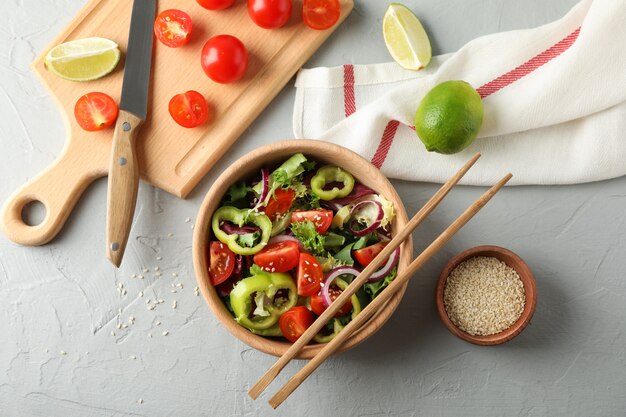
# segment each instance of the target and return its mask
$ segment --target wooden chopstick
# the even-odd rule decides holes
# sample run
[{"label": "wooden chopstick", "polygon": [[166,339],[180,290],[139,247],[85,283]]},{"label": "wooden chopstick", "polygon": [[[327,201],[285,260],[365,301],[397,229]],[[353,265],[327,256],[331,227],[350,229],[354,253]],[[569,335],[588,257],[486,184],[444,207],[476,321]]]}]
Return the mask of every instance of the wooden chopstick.
[{"label": "wooden chopstick", "polygon": [[451,177],[415,215],[406,225],[359,275],[352,282],[341,294],[305,332],[275,363],[256,383],[249,391],[250,398],[256,399],[276,377],[281,371],[298,353],[326,324],[349,299],[355,293],[365,284],[367,280],[389,257],[392,253],[434,209],[480,157],[480,153],[476,153],[453,177]]},{"label": "wooden chopstick", "polygon": [[449,241],[451,237],[469,221],[511,178],[513,174],[509,173],[477,200],[416,258],[403,273],[398,276],[364,309],[313,358],[284,385],[271,399],[269,403],[273,408],[277,408],[296,388],[349,338],[351,334],[364,323],[400,289],[405,283],[409,281],[420,268]]}]

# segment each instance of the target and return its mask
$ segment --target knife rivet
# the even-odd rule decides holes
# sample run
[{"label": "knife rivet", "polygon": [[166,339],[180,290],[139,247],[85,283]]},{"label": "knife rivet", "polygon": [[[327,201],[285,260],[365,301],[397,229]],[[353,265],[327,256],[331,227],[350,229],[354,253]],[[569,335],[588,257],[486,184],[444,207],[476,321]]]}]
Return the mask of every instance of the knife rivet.
[{"label": "knife rivet", "polygon": [[127,162],[126,158],[122,157],[120,157],[118,161],[119,165],[122,166],[126,165]]},{"label": "knife rivet", "polygon": [[119,243],[115,242],[114,241],[111,245],[111,250],[115,252],[115,251],[119,250]]},{"label": "knife rivet", "polygon": [[122,126],[124,131],[126,131],[126,132],[130,130],[131,128],[131,127],[130,123],[126,122],[124,122]]}]

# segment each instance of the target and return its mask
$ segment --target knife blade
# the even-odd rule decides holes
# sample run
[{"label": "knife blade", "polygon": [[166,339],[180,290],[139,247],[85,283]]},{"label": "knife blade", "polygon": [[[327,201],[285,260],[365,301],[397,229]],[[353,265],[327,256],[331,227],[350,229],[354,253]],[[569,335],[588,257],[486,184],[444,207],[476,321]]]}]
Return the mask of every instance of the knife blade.
[{"label": "knife blade", "polygon": [[131,18],[119,113],[114,132],[112,153],[110,161],[107,200],[107,214],[106,229],[107,257],[116,267],[120,265],[124,254],[134,215],[139,181],[139,168],[136,155],[136,139],[140,129],[147,117],[148,102],[153,46],[153,27],[157,9],[157,0],[134,0]]}]

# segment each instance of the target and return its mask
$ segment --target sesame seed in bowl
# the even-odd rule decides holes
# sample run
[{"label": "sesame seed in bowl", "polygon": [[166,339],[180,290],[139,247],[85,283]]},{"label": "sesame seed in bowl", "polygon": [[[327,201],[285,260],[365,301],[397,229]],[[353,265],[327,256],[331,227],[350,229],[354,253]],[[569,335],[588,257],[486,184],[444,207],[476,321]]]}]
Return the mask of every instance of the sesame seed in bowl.
[{"label": "sesame seed in bowl", "polygon": [[439,277],[436,293],[436,303],[440,318],[449,331],[465,341],[481,345],[493,345],[500,344],[512,339],[524,329],[529,322],[534,312],[536,303],[536,289],[533,274],[527,265],[519,256],[507,249],[495,246],[479,246],[462,252],[449,261]]}]

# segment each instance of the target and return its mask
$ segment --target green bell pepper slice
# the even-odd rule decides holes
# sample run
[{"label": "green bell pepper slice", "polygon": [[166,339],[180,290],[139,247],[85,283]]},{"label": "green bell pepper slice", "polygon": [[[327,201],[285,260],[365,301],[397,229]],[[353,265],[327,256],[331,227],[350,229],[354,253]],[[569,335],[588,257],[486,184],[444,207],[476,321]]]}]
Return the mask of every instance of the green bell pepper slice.
[{"label": "green bell pepper slice", "polygon": [[[339,319],[335,318],[333,321],[333,333],[327,335],[320,333],[314,336],[314,340],[318,343],[327,343],[331,341],[344,327]],[[361,303],[357,295],[355,294],[351,296],[351,302],[353,307],[351,317],[352,321],[362,310]],[[334,284],[338,286],[342,290],[348,287],[349,284],[339,278],[334,279]]]},{"label": "green bell pepper slice", "polygon": [[273,326],[267,329],[248,329],[253,333],[261,336],[270,337],[282,337],[283,335],[277,322]]},{"label": "green bell pepper slice", "polygon": [[[254,255],[263,249],[267,244],[271,236],[272,228],[272,221],[264,214],[255,212],[248,209],[239,209],[229,206],[225,206],[218,209],[214,214],[212,220],[212,229],[214,234],[217,239],[228,246],[230,250],[237,254],[244,255]],[[248,223],[254,224],[260,228],[261,232],[260,242],[252,247],[242,246],[239,242],[241,235],[233,234],[229,234],[223,231],[219,226],[225,221],[229,221],[240,227]]]},{"label": "green bell pepper slice", "polygon": [[[319,169],[313,177],[310,184],[312,192],[320,198],[320,199],[328,201],[333,199],[346,197],[353,190],[355,182],[354,177],[348,172],[336,166],[324,166]],[[324,186],[333,182],[339,182],[343,183],[343,188],[334,187],[329,190],[324,190]]]},{"label": "green bell pepper slice", "polygon": [[[237,322],[250,330],[267,330],[277,324],[281,314],[297,304],[298,298],[296,285],[290,275],[282,273],[264,273],[245,278],[237,283],[230,294],[230,303]],[[287,298],[274,299],[280,290],[287,290]],[[252,301],[254,297],[256,304],[256,309],[252,311]]]}]

